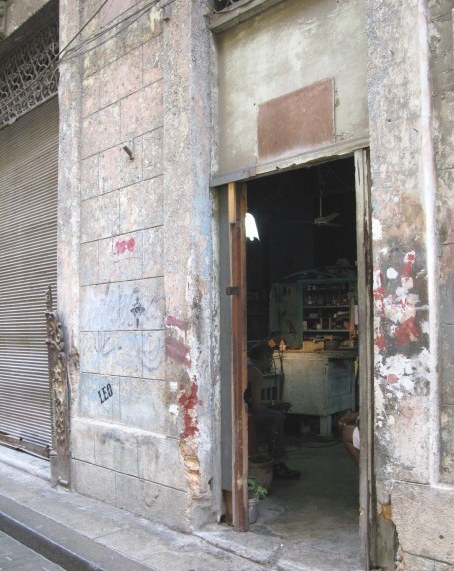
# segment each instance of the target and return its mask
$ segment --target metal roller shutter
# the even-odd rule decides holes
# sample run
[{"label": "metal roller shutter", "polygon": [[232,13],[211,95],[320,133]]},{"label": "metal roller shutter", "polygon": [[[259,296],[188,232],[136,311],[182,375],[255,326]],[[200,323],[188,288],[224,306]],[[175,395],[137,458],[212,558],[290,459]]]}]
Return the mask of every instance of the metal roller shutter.
[{"label": "metal roller shutter", "polygon": [[0,130],[0,441],[11,443],[47,457],[51,441],[51,427],[48,362],[47,358],[45,310],[45,293],[48,285],[52,284],[54,295],[57,277],[58,123],[58,104],[56,97],[19,118],[13,125]]}]

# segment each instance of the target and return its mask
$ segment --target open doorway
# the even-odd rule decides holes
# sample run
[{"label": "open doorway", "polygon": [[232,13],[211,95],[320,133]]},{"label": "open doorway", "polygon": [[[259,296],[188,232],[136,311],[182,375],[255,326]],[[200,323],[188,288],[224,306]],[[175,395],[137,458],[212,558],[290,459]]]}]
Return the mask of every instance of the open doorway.
[{"label": "open doorway", "polygon": [[[338,421],[347,411],[359,411],[358,362],[358,338],[357,247],[355,178],[354,159],[348,158],[258,179],[247,184],[246,263],[247,305],[247,344],[249,349],[258,343],[266,342],[274,349],[272,366],[263,378],[262,398],[269,406],[285,411],[284,429],[288,456],[286,462],[291,469],[301,472],[300,479],[286,478],[275,472],[268,497],[259,503],[258,520],[249,527],[255,531],[323,550],[342,551],[345,556],[357,557],[359,550],[358,518],[359,498],[359,471],[344,447]],[[260,480],[270,443],[254,430],[249,430],[249,475]]]}]

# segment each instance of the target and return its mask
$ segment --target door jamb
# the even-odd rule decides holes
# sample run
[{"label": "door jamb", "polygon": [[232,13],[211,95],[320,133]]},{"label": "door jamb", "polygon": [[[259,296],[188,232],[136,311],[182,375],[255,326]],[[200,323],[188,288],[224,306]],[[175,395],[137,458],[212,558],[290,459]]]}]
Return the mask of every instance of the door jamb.
[{"label": "door jamb", "polygon": [[[360,489],[360,515],[359,522],[361,542],[361,560],[366,571],[372,568],[376,559],[376,515],[373,437],[374,416],[373,383],[373,313],[372,290],[372,246],[370,190],[369,150],[364,148],[354,151],[357,240],[358,298],[360,352],[359,359],[359,378],[365,382],[360,382],[361,428]],[[247,507],[247,413],[243,396],[247,384],[246,333],[246,263],[244,219],[247,207],[246,183],[230,182],[228,186],[228,209],[231,259],[232,309],[232,411],[233,418],[232,445],[233,480],[232,487],[233,527],[239,531],[248,531]]]},{"label": "door jamb", "polygon": [[231,272],[231,285],[228,292],[232,297],[231,311],[232,321],[232,397],[232,476],[232,519],[233,527],[238,531],[248,531],[247,490],[248,456],[247,413],[243,395],[247,385],[247,375],[246,346],[247,342],[246,327],[246,254],[245,225],[246,203],[246,184],[233,182],[228,184],[228,214],[231,260],[230,264]]},{"label": "door jamb", "polygon": [[376,503],[374,465],[374,416],[373,369],[373,310],[372,287],[372,244],[369,154],[369,149],[361,149],[354,152],[356,199],[357,255],[358,299],[359,339],[359,392],[361,416],[360,492],[360,510],[359,523],[361,546],[360,559],[366,571],[375,566],[376,554]]}]

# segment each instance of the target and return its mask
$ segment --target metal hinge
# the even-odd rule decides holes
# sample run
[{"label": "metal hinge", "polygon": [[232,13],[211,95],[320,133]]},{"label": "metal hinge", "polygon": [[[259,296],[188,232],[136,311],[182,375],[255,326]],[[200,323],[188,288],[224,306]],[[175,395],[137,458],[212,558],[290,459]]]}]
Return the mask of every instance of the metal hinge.
[{"label": "metal hinge", "polygon": [[226,289],[226,294],[229,295],[239,295],[240,289],[240,287],[238,286],[228,286]]}]

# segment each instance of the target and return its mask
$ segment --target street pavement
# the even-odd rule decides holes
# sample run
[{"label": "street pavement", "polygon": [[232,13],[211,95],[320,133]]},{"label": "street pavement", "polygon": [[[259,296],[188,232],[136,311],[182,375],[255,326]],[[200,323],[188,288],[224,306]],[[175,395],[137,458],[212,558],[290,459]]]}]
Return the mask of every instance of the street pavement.
[{"label": "street pavement", "polygon": [[[0,446],[0,529],[33,550],[22,548],[20,543],[9,543],[8,536],[0,546],[0,571],[5,569],[28,570],[102,571],[357,571],[361,568],[349,551],[344,555],[342,537],[335,536],[326,549],[293,539],[285,540],[270,532],[257,533],[253,530],[240,534],[227,525],[214,524],[191,534],[181,533],[113,506],[74,492],[69,492],[49,486],[49,462]],[[263,526],[267,520],[265,512],[258,517]]]},{"label": "street pavement", "polygon": [[0,532],[0,571],[12,570],[21,571],[52,571],[63,570],[63,568],[50,561],[22,544],[3,532]]}]

